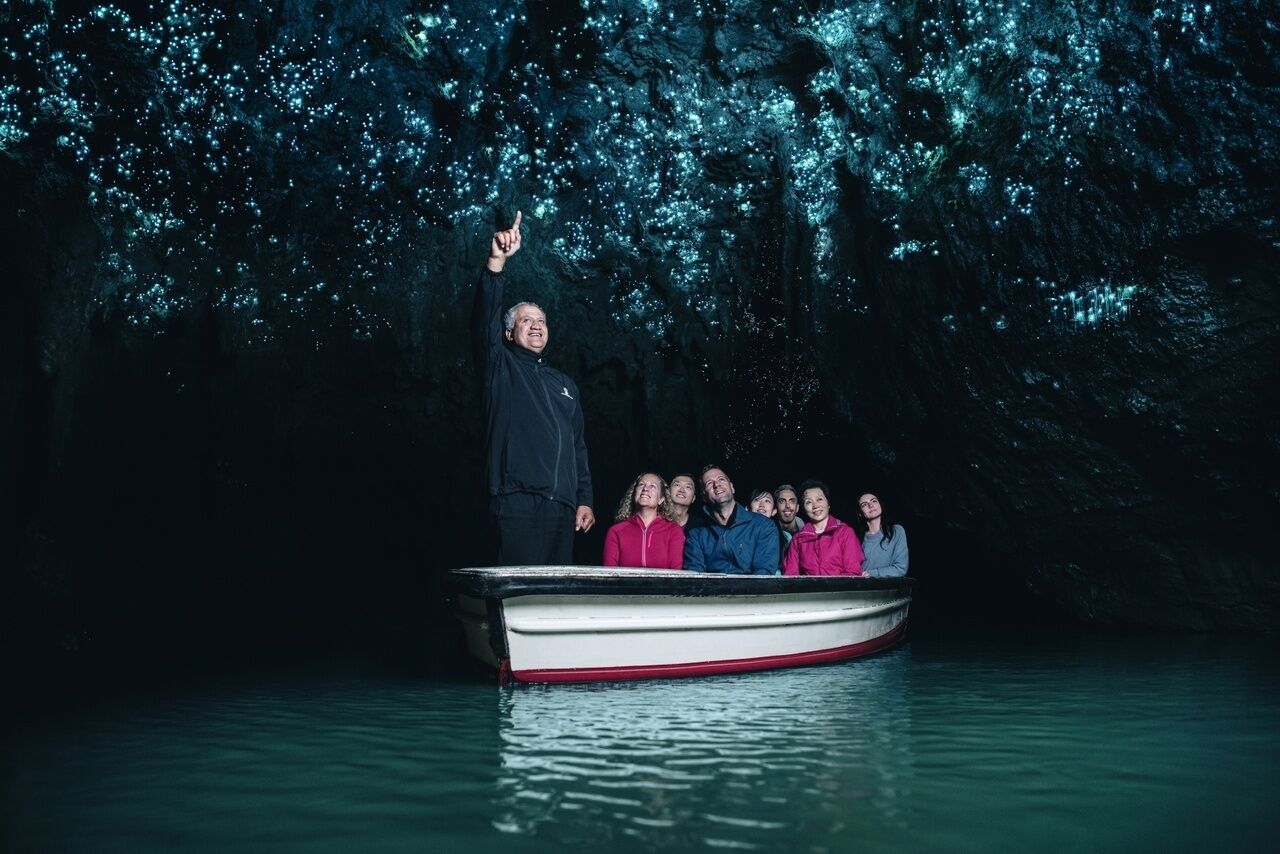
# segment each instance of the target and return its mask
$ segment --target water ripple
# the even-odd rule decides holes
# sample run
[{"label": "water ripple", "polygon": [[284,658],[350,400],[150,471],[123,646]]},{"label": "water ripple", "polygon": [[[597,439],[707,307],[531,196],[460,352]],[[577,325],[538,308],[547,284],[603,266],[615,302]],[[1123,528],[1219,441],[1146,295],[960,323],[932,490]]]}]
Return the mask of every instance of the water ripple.
[{"label": "water ripple", "polygon": [[411,848],[522,851],[577,847],[635,850],[726,848],[777,850],[875,850],[1030,847],[1191,850],[1217,847],[1229,815],[1231,838],[1243,848],[1270,840],[1280,764],[1280,681],[1265,645],[1244,643],[1172,648],[1166,643],[1073,641],[1041,648],[1005,640],[912,644],[876,658],[827,667],[682,681],[508,688],[373,680],[342,680],[222,686],[178,697],[120,702],[61,719],[29,723],[6,739],[5,844],[11,850],[399,851]]}]

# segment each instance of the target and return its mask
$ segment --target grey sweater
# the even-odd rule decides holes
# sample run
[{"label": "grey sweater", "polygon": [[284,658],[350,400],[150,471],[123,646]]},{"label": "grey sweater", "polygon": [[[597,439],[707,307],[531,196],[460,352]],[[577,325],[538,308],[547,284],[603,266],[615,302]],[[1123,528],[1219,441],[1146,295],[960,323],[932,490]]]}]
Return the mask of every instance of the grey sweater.
[{"label": "grey sweater", "polygon": [[893,536],[886,545],[882,532],[868,533],[863,538],[864,559],[862,563],[863,574],[872,577],[882,577],[905,576],[908,571],[909,556],[905,531],[902,526],[894,524],[893,529]]}]

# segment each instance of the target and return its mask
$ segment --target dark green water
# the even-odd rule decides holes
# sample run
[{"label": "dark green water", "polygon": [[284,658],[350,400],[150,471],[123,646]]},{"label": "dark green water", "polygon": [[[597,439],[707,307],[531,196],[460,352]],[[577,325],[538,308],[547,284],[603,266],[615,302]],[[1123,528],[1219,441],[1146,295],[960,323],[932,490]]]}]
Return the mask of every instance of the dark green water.
[{"label": "dark green water", "polygon": [[1046,850],[1185,851],[1270,849],[1280,822],[1280,690],[1273,644],[1266,640],[1029,635],[1012,631],[973,638],[962,634],[921,636],[882,656],[840,665],[700,680],[500,689],[491,684],[314,675],[236,681],[144,699],[102,701],[9,728],[5,754],[5,842],[13,851],[464,851],[749,849],[765,851]]}]

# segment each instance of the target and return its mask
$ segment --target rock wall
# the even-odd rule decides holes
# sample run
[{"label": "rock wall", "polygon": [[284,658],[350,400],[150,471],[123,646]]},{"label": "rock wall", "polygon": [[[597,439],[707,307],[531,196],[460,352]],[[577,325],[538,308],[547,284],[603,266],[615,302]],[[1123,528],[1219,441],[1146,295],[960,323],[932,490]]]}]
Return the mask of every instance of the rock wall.
[{"label": "rock wall", "polygon": [[[686,469],[719,458],[746,484],[825,474],[851,511],[857,490],[887,490],[918,545],[920,574],[937,589],[981,599],[990,577],[1087,621],[1204,627],[1273,628],[1280,610],[1280,581],[1264,533],[1280,498],[1280,432],[1277,428],[1277,33],[1268,3],[828,2],[817,4],[598,2],[200,4],[177,0],[161,7],[19,3],[4,11],[0,85],[0,164],[12,284],[5,288],[5,519],[22,567],[12,600],[29,638],[70,649],[141,622],[176,634],[224,632],[227,615],[324,612],[343,622],[433,567],[472,562],[484,548],[474,393],[464,323],[489,232],[523,209],[527,242],[511,266],[512,294],[540,302],[552,318],[552,357],[583,386],[601,518],[638,468]],[[577,558],[590,563],[599,544],[586,539]]]}]

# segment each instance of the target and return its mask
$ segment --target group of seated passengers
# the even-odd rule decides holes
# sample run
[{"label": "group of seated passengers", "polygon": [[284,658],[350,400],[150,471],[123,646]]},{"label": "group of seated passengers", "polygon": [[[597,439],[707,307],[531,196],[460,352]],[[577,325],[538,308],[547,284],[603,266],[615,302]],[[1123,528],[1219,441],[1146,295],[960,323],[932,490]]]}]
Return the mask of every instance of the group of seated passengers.
[{"label": "group of seated passengers", "polygon": [[657,473],[645,472],[638,476],[620,502],[614,523],[605,534],[603,565],[742,574],[905,576],[908,570],[908,550],[904,528],[890,521],[876,495],[866,492],[858,500],[857,530],[831,515],[829,487],[818,480],[802,482],[799,492],[787,483],[771,491],[755,490],[747,507],[737,503],[732,482],[720,466],[706,466],[700,476],[702,503],[695,508],[695,483],[691,474],[676,474],[668,485]]}]

